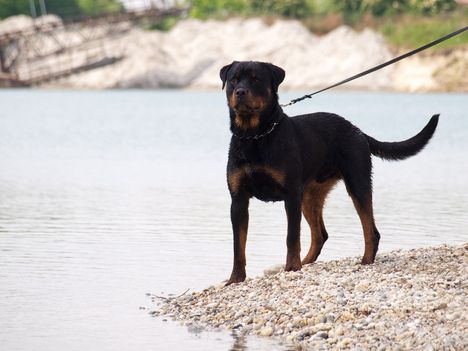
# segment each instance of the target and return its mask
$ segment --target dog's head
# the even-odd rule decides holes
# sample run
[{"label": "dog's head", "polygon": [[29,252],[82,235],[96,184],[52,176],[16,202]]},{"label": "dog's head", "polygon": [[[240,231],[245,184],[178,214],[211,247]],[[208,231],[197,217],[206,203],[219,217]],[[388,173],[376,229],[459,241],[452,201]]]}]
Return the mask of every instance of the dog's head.
[{"label": "dog's head", "polygon": [[230,109],[235,118],[235,122],[238,127],[245,129],[254,127],[258,125],[261,113],[269,107],[277,103],[278,98],[277,93],[278,87],[284,79],[285,75],[284,70],[270,63],[258,62],[254,61],[242,62],[235,61],[223,67],[220,72],[220,77],[223,83],[222,88],[226,87],[226,93]]}]

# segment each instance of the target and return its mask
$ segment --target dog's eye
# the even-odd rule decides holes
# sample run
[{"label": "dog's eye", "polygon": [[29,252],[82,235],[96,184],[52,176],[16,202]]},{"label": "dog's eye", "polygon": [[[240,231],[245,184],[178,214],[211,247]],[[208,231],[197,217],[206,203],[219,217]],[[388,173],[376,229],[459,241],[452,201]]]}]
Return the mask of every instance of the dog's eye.
[{"label": "dog's eye", "polygon": [[234,77],[230,80],[231,84],[236,84],[238,81],[239,80],[235,77]]},{"label": "dog's eye", "polygon": [[257,77],[252,77],[252,81],[256,83],[260,83],[262,81]]}]

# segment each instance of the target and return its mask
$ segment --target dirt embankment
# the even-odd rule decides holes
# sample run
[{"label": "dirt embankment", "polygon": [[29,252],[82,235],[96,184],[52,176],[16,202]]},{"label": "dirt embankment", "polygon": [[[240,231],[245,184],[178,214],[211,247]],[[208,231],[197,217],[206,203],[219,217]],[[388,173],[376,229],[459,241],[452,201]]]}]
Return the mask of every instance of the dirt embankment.
[{"label": "dirt embankment", "polygon": [[[370,29],[357,32],[347,26],[342,26],[323,36],[317,36],[311,33],[298,21],[278,20],[269,25],[260,19],[237,19],[225,21],[200,21],[191,19],[182,21],[169,32],[147,31],[133,27],[123,35],[105,40],[103,51],[124,53],[124,59],[111,65],[84,72],[47,84],[46,87],[89,88],[93,89],[114,88],[179,88],[212,89],[220,87],[218,72],[220,67],[234,60],[257,60],[271,62],[285,68],[287,75],[281,89],[311,89],[326,86],[390,59],[399,53],[393,52],[380,34]],[[419,55],[347,84],[346,88],[377,90],[419,91],[468,91],[468,48],[460,48],[452,51]]]}]

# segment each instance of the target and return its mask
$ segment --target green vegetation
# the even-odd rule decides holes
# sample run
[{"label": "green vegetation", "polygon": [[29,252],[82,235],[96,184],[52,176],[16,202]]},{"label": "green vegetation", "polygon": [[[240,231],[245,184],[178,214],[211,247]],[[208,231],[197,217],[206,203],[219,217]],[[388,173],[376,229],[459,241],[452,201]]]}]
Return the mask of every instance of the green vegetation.
[{"label": "green vegetation", "polygon": [[[271,19],[280,17],[300,19],[308,29],[316,33],[325,33],[343,24],[348,24],[359,30],[365,27],[371,27],[382,32],[389,41],[396,46],[403,47],[414,47],[430,41],[465,25],[468,21],[468,6],[459,5],[453,0],[178,0],[180,4],[191,5],[190,16],[194,18],[205,19],[211,18],[224,19],[233,16],[260,16]],[[65,19],[86,16],[91,16],[122,10],[122,3],[118,0],[45,0],[47,12],[59,15]],[[17,14],[30,14],[30,0],[0,0],[0,19]],[[169,17],[156,24],[151,25],[150,29],[165,31],[170,30],[177,22],[177,17]],[[465,34],[437,46],[441,48],[468,43],[468,35]],[[39,0],[34,0],[38,14],[40,11]]]},{"label": "green vegetation", "polygon": [[156,30],[166,32],[170,30],[176,25],[178,21],[177,17],[170,16],[163,19],[162,20],[147,27],[147,29],[154,30]]},{"label": "green vegetation", "polygon": [[[84,15],[93,16],[98,15],[104,13],[118,12],[123,8],[122,4],[116,0],[75,0],[79,8]],[[55,0],[63,4],[64,0]]]},{"label": "green vegetation", "polygon": [[[121,10],[123,5],[117,0],[44,0],[47,12],[53,14],[57,14],[65,19],[86,16],[94,16],[103,13],[107,13]],[[0,19],[15,15],[22,14],[31,15],[30,0],[0,0]],[[40,13],[40,2],[35,0],[36,11],[39,16]]]},{"label": "green vegetation", "polygon": [[352,24],[369,14],[376,17],[408,13],[422,15],[432,15],[452,11],[457,7],[456,3],[452,0],[339,0],[190,0],[185,2],[192,5],[190,16],[203,19],[210,17],[224,17],[232,15],[249,15],[280,16],[294,18],[304,18],[317,15],[340,14],[343,18],[344,22],[348,24]]},{"label": "green vegetation", "polygon": [[[391,43],[395,46],[409,48],[420,46],[461,28],[466,25],[468,16],[468,11],[462,11],[464,12],[447,15],[443,15],[428,17],[402,16],[395,20],[390,18],[386,20],[378,28],[387,39]],[[449,40],[437,45],[436,48],[440,49],[452,47],[459,45],[468,45],[468,33],[464,33]]]},{"label": "green vegetation", "polygon": [[23,1],[19,0],[18,1],[8,0],[0,0],[0,18],[4,18],[12,15],[21,14],[30,14],[30,9],[29,4],[27,0]]},{"label": "green vegetation", "polygon": [[[382,32],[389,42],[399,47],[415,47],[431,41],[466,25],[468,18],[468,6],[459,5],[453,0],[289,0],[187,0],[191,5],[190,17],[202,19],[213,18],[222,19],[231,16],[245,16],[282,17],[299,19],[312,31],[316,33],[325,33],[343,24],[349,25],[357,29],[365,27],[371,27]],[[468,43],[468,35],[465,34],[437,46],[437,48],[444,48]]]},{"label": "green vegetation", "polygon": [[206,19],[212,17],[227,17],[233,15],[246,15],[247,6],[246,6],[247,0],[195,0],[193,1],[185,1],[186,4],[191,5],[191,9],[190,16],[196,18],[202,19]]},{"label": "green vegetation", "polygon": [[346,23],[353,24],[358,21],[364,16],[369,14],[375,17],[380,17],[406,14],[411,13],[411,14],[427,16],[428,15],[434,15],[453,11],[456,7],[456,3],[452,0],[372,0],[333,0],[334,6],[333,10],[341,12]]}]

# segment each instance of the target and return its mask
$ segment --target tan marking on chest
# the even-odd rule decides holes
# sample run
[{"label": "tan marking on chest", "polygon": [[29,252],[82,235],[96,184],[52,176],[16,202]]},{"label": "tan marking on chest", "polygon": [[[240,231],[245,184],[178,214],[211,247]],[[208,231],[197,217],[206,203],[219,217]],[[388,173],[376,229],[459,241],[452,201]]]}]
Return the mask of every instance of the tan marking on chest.
[{"label": "tan marking on chest", "polygon": [[242,184],[243,179],[246,177],[252,177],[256,173],[262,173],[268,175],[272,179],[279,185],[284,186],[285,184],[286,175],[283,172],[268,166],[260,165],[247,165],[238,168],[232,171],[228,175],[228,184],[231,192],[236,193],[238,192]]},{"label": "tan marking on chest", "polygon": [[237,127],[244,130],[257,127],[259,125],[260,119],[259,115],[257,114],[247,117],[239,116],[241,115],[236,115],[234,121]]},{"label": "tan marking on chest", "polygon": [[228,184],[230,189],[232,193],[237,193],[240,187],[243,177],[244,179],[245,174],[245,170],[241,167],[234,170],[230,173],[228,175]]},{"label": "tan marking on chest", "polygon": [[276,182],[282,186],[286,185],[285,184],[285,173],[276,169],[266,166],[258,166],[258,170],[259,172],[263,172],[269,175]]}]

